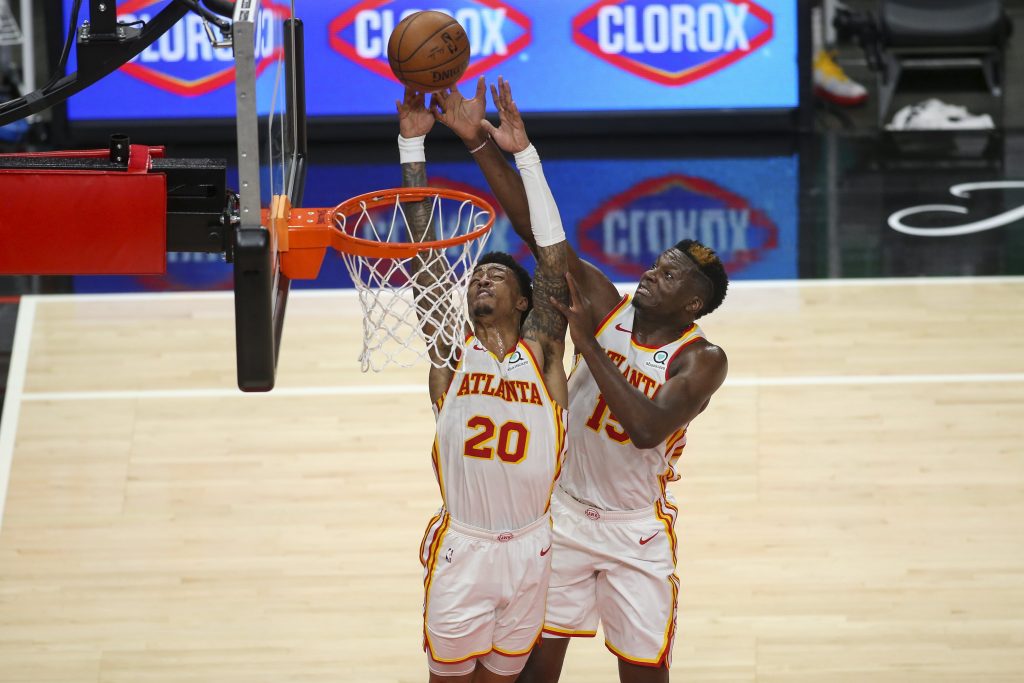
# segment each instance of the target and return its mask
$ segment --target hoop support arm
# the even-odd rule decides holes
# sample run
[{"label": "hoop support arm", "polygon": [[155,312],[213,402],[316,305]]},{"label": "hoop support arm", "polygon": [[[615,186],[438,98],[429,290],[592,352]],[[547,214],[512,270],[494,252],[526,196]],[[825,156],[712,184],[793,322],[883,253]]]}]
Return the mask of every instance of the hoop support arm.
[{"label": "hoop support arm", "polygon": [[[130,144],[124,136],[113,136],[111,149],[62,151],[0,155],[0,204],[6,208],[0,219],[0,274],[159,274],[165,272],[167,250],[229,254],[231,227],[225,216],[230,209],[226,183],[226,161],[214,159],[165,159],[164,148]],[[60,213],[54,214],[55,202]]]}]

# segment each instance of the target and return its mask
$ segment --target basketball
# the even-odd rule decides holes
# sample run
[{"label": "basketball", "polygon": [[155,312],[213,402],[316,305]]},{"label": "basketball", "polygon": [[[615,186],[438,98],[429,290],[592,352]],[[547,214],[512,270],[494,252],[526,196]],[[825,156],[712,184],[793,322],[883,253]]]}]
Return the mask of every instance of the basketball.
[{"label": "basketball", "polygon": [[453,17],[437,11],[420,11],[407,16],[395,28],[390,37],[388,45],[388,56],[390,68],[398,80],[408,87],[420,92],[431,92],[452,86],[459,80],[467,68],[470,57],[469,43],[465,30]]}]

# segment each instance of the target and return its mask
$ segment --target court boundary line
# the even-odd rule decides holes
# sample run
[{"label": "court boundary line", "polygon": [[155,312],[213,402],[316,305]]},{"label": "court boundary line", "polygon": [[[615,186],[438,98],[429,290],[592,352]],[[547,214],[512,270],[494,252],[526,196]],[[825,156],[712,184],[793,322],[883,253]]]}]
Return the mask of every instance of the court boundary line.
[{"label": "court boundary line", "polygon": [[[427,387],[423,384],[369,385],[343,385],[299,387],[279,387],[269,392],[246,393],[234,388],[201,388],[162,390],[124,390],[45,392],[26,392],[21,395],[21,402],[50,402],[65,401],[217,398],[240,397],[252,399],[316,396],[355,396],[425,394]],[[831,375],[763,377],[739,377],[725,380],[725,388],[743,388],[813,386],[861,386],[927,384],[1010,383],[1024,383],[1024,373],[967,373],[959,374],[873,375]]]},{"label": "court boundary line", "polygon": [[[738,290],[749,289],[769,289],[791,287],[811,289],[815,288],[897,286],[926,286],[1024,284],[1024,276],[945,276],[937,277],[810,279],[742,280],[730,282],[729,288]],[[235,293],[231,290],[212,291],[128,292],[97,294],[42,294],[24,295],[21,300],[30,299],[48,302],[96,302],[143,301],[152,299],[171,300],[231,299]],[[290,297],[315,299],[337,296],[345,298],[355,298],[358,292],[353,288],[297,289],[291,291]],[[631,291],[636,287],[637,281],[613,283],[621,291]]]},{"label": "court boundary line", "polygon": [[3,520],[21,408],[24,397],[24,381],[27,374],[28,360],[35,320],[36,302],[32,297],[23,297],[19,304],[2,413],[0,417],[0,531],[2,531]]}]

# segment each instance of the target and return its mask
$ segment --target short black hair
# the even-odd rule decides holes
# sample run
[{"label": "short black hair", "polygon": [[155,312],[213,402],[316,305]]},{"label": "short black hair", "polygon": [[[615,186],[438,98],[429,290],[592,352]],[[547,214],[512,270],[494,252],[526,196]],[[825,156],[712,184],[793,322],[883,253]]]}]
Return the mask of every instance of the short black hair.
[{"label": "short black hair", "polygon": [[695,240],[685,238],[673,247],[688,257],[708,280],[711,286],[710,294],[703,307],[696,317],[698,318],[712,312],[719,307],[725,298],[729,282],[729,278],[719,257],[712,249]]},{"label": "short black hair", "polygon": [[478,261],[477,267],[490,263],[493,263],[505,266],[514,273],[518,283],[520,294],[526,298],[528,302],[527,308],[523,313],[521,317],[521,323],[524,322],[527,315],[532,308],[533,302],[532,278],[526,269],[508,253],[493,251],[484,254]]}]

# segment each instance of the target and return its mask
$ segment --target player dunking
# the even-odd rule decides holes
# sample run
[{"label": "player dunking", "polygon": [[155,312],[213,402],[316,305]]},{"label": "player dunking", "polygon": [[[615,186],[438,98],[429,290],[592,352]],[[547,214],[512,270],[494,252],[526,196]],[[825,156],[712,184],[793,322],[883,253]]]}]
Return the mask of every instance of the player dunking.
[{"label": "player dunking", "polygon": [[[508,253],[484,254],[470,279],[467,298],[471,323],[464,352],[455,366],[430,367],[429,390],[437,427],[432,456],[444,506],[429,524],[421,546],[425,585],[424,641],[431,681],[514,682],[541,632],[551,559],[550,499],[564,453],[567,380],[563,364],[566,320],[551,302],[567,304],[565,236],[535,149],[530,144],[514,103],[509,98],[500,105],[501,126],[491,130],[494,142],[515,155],[528,199],[538,257],[532,309],[530,276]],[[426,186],[423,139],[435,121],[420,95],[406,90],[404,102],[398,102],[403,186]],[[436,310],[438,274],[424,264],[416,274],[416,292],[421,311]],[[431,238],[428,205],[406,205],[415,239]],[[421,312],[421,323],[428,338],[434,338],[434,319]],[[449,357],[448,349],[432,348],[432,360]]]},{"label": "player dunking", "polygon": [[[721,262],[710,248],[686,239],[663,253],[644,275],[632,296],[621,297],[606,275],[568,249],[572,307],[558,306],[567,317],[577,356],[569,384],[569,451],[553,500],[553,565],[542,644],[535,648],[519,683],[552,683],[559,678],[570,636],[594,636],[599,620],[604,628],[607,646],[618,658],[619,678],[624,683],[668,682],[679,584],[676,572],[675,504],[665,485],[678,478],[674,466],[684,446],[687,426],[706,406],[727,375],[726,353],[706,340],[695,320],[720,306],[729,281]],[[518,233],[538,254],[529,226],[523,188],[485,128],[477,124],[483,117],[485,86],[481,78],[474,98],[466,100],[455,90],[440,94],[437,116],[466,142]],[[492,91],[496,101],[512,100],[509,85],[501,79]]]}]

